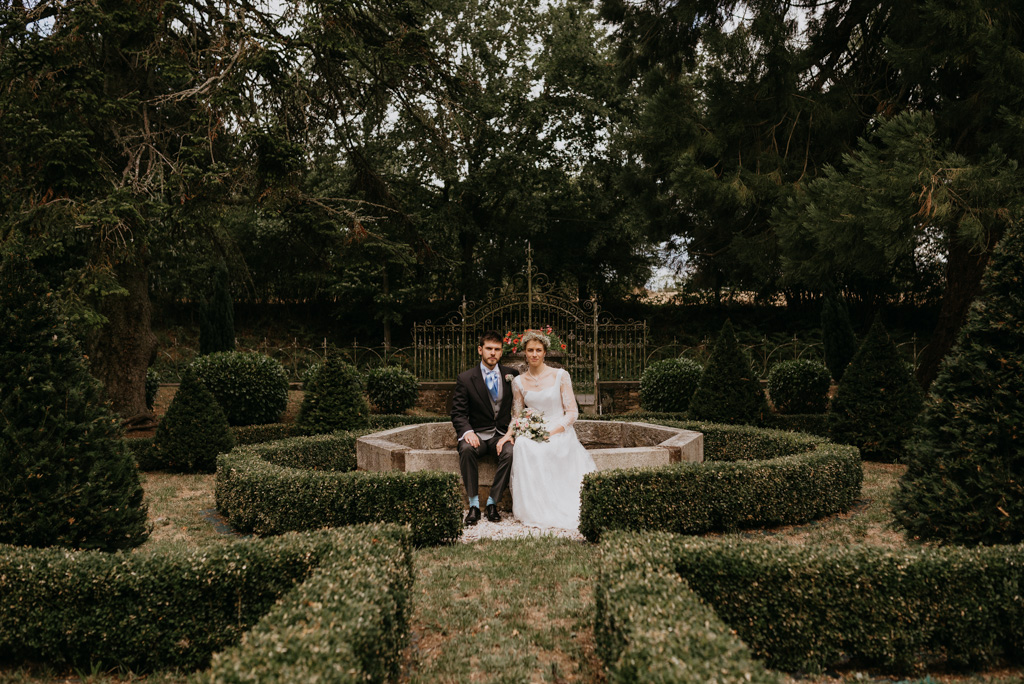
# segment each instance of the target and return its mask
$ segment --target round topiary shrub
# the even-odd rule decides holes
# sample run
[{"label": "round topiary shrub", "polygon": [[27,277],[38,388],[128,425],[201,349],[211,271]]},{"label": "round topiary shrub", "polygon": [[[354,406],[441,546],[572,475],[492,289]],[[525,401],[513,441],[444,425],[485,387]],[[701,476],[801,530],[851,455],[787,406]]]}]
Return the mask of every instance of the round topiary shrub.
[{"label": "round topiary shrub", "polygon": [[383,367],[371,369],[367,376],[367,394],[370,402],[377,412],[383,414],[401,414],[415,405],[419,397],[419,382],[416,376],[409,371],[399,367]]},{"label": "round topiary shrub", "polygon": [[232,450],[235,441],[223,412],[212,394],[192,371],[187,371],[154,437],[155,462],[165,469],[177,472],[204,473],[216,471],[216,455]]},{"label": "round topiary shrub", "polygon": [[827,407],[831,376],[830,372],[823,364],[807,360],[791,360],[781,362],[772,367],[768,375],[768,393],[777,412],[784,414],[802,414],[823,413]]},{"label": "round topiary shrub", "polygon": [[369,407],[363,392],[363,378],[355,367],[343,361],[340,355],[332,354],[319,368],[304,387],[304,397],[296,423],[301,431],[313,434],[344,430],[359,430],[368,426]]},{"label": "round topiary shrub", "polygon": [[901,357],[880,319],[876,317],[875,321],[857,353],[847,368],[838,387],[829,416],[829,427],[831,439],[859,447],[863,459],[884,462],[901,462],[904,458],[904,442],[910,435],[916,418],[923,406],[923,393],[906,361]]},{"label": "round topiary shrub", "polygon": [[192,364],[195,373],[216,399],[231,425],[252,425],[278,422],[287,405],[288,391],[287,373],[279,361],[257,352],[218,352],[197,358]]},{"label": "round topiary shrub", "polygon": [[155,399],[160,383],[160,375],[150,367],[146,372],[145,383],[145,399],[148,410],[153,411]]},{"label": "round topiary shrub", "polygon": [[767,405],[760,381],[754,371],[748,354],[739,346],[731,321],[727,320],[720,332],[690,404],[690,413],[694,419],[733,424],[760,424],[767,413]]},{"label": "round topiary shrub", "polygon": [[24,259],[8,255],[0,266],[0,409],[0,543],[29,546],[54,546],[111,551],[137,546],[147,539],[146,510],[136,464],[120,438],[120,421],[104,400],[101,384],[91,376],[80,347],[56,313],[54,296]]},{"label": "round topiary shrub", "polygon": [[704,369],[697,361],[686,358],[678,358],[658,361],[648,366],[641,375],[639,392],[640,406],[642,410],[661,412],[686,412]]}]

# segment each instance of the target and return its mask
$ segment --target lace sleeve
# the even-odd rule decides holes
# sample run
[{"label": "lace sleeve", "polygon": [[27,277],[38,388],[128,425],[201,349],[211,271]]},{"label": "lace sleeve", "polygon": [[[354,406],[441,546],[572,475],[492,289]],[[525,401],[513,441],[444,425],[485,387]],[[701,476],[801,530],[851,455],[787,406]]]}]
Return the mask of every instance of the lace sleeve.
[{"label": "lace sleeve", "polygon": [[512,425],[521,412],[524,406],[524,395],[521,386],[521,381],[518,375],[511,382],[513,392],[512,409],[511,422],[508,429],[510,434],[515,435]]},{"label": "lace sleeve", "polygon": [[570,375],[567,371],[561,370],[559,379],[561,390],[562,405],[565,416],[559,423],[563,428],[567,429],[574,424],[577,419],[579,414],[574,392],[572,386]]}]

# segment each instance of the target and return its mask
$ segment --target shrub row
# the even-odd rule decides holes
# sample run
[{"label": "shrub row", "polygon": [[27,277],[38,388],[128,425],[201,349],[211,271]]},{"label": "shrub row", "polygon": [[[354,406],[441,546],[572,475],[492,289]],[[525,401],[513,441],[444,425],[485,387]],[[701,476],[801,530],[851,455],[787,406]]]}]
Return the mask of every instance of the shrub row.
[{"label": "shrub row", "polygon": [[609,682],[717,682],[721,684],[752,684],[781,682],[781,678],[753,658],[748,648],[708,605],[703,603],[674,570],[670,548],[671,534],[647,536],[618,532],[612,534],[602,545],[602,562],[595,590],[596,611],[595,634],[598,655],[603,659]]},{"label": "shrub row", "polygon": [[660,530],[688,534],[800,523],[848,510],[859,495],[863,474],[857,448],[834,444],[812,436],[739,426],[668,422],[671,426],[703,432],[705,463],[683,463],[664,467],[601,471],[585,475],[582,491],[580,532],[590,541],[598,541],[605,530]]},{"label": "shrub row", "polygon": [[409,532],[389,526],[371,526],[332,532],[346,543],[336,544],[326,553],[313,575],[283,597],[236,645],[214,656],[210,670],[200,676],[199,680],[219,683],[250,682],[304,682],[321,681],[384,682],[395,681],[399,673],[401,652],[407,641],[413,574]]},{"label": "shrub row", "polygon": [[350,432],[341,431],[330,434],[299,436],[233,449],[232,454],[258,458],[271,464],[284,467],[323,471],[349,472],[356,470],[356,458],[355,447],[357,438],[368,431]]},{"label": "shrub row", "polygon": [[174,667],[193,669],[205,665],[213,652],[235,642],[283,595],[303,580],[338,547],[351,554],[353,546],[367,545],[365,531],[346,535],[330,534],[288,535],[265,541],[248,540],[186,552],[136,553],[73,552],[54,548],[36,549],[0,546],[0,652],[14,660],[29,660],[85,667],[93,663],[118,663],[140,671]]},{"label": "shrub row", "polygon": [[1008,657],[1020,663],[1024,650],[1024,546],[919,548],[895,551],[874,547],[768,545],[754,540],[685,538],[654,535],[654,544],[670,547],[670,558],[665,560],[753,650],[771,666],[788,671],[815,672],[844,660],[867,666],[879,665],[901,672],[917,670],[924,665],[981,668]]},{"label": "shrub row", "polygon": [[283,462],[311,461],[315,458],[300,455],[301,448],[309,446],[310,442],[297,443],[296,451],[262,450],[255,446],[240,447],[218,457],[216,485],[217,507],[237,530],[268,535],[294,530],[303,530],[375,522],[390,522],[411,525],[414,542],[419,545],[435,545],[456,540],[462,532],[462,501],[458,475],[448,473],[425,471],[411,473],[391,472],[338,472],[292,467],[268,461],[265,457]]}]

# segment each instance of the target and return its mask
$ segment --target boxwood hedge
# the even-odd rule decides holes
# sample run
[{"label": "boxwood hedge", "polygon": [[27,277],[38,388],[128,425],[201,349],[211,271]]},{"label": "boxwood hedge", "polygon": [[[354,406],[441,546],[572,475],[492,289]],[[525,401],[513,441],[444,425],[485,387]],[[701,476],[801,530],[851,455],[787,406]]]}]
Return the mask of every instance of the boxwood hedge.
[{"label": "boxwood hedge", "polygon": [[639,545],[651,547],[652,564],[670,567],[770,666],[788,671],[815,672],[842,661],[860,666],[881,666],[896,672],[907,672],[930,666],[978,668],[1005,660],[1021,662],[1024,650],[1024,546],[917,548],[897,551],[869,546],[838,547],[771,544],[745,539],[704,539],[654,533],[643,535],[615,537],[618,548]]},{"label": "boxwood hedge", "polygon": [[320,437],[302,437],[256,446],[236,447],[232,452],[218,456],[216,484],[217,506],[236,530],[268,535],[294,530],[303,530],[375,522],[388,522],[411,525],[414,542],[419,545],[434,545],[457,540],[462,530],[462,501],[459,480],[456,474],[428,471],[410,473],[394,472],[337,472],[337,466],[354,465],[347,455],[350,443],[353,455],[356,433],[340,432]]},{"label": "boxwood hedge", "polygon": [[753,684],[782,682],[781,678],[753,657],[749,649],[721,619],[682,580],[672,565],[671,535],[643,536],[615,531],[602,543],[602,561],[595,590],[596,613],[595,634],[598,654],[604,661],[609,682],[715,682],[722,684]]},{"label": "boxwood hedge", "polygon": [[[359,658],[346,664],[363,673],[393,672],[405,633],[405,617],[412,578],[409,532],[400,528],[377,526],[285,535],[269,540],[248,540],[185,552],[133,553],[73,552],[54,548],[40,549],[0,546],[0,652],[12,661],[25,660],[84,667],[97,663],[118,663],[138,671],[173,667],[186,670],[204,666],[214,652],[237,642],[242,634],[256,623],[261,633],[273,631],[294,636],[302,617],[283,613],[280,606],[306,602],[312,594],[325,603],[318,610],[331,619],[338,634],[316,636],[322,642],[347,639]],[[336,663],[319,663],[302,650],[309,672],[328,672]],[[221,669],[245,651],[244,645],[218,659]],[[325,583],[336,589],[334,597],[319,593]],[[367,589],[367,576],[381,591]],[[284,600],[268,614],[273,604],[284,596]]]},{"label": "boxwood hedge", "polygon": [[662,424],[698,431],[704,434],[704,463],[683,463],[664,467],[600,471],[586,475],[582,488],[580,532],[590,541],[598,541],[606,529],[657,530],[693,534],[749,527],[766,527],[805,522],[849,509],[859,495],[863,474],[857,448],[833,444],[821,438],[803,434],[719,424],[666,421]]}]

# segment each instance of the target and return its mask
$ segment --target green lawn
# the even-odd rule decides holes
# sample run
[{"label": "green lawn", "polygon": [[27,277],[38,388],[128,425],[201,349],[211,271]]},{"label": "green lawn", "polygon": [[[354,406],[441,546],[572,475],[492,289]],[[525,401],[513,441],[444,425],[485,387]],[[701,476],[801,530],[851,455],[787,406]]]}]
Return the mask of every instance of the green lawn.
[{"label": "green lawn", "polygon": [[[532,538],[523,540],[485,541],[417,551],[411,643],[406,652],[402,681],[411,683],[442,682],[603,682],[603,666],[594,653],[592,591],[600,561],[600,547],[583,542],[552,538]],[[745,531],[734,534],[763,538],[765,543],[906,545],[904,538],[891,527],[891,500],[904,467],[867,463],[860,505],[848,514],[805,525],[768,530]],[[230,542],[233,537],[218,530],[208,511],[214,508],[214,476],[149,473],[143,476],[154,535],[141,549],[197,547]],[[165,684],[185,682],[186,676],[170,673],[141,676],[100,665],[85,672],[55,672],[44,666],[0,670],[0,682],[98,682],[144,681]],[[967,677],[935,674],[921,682],[963,682],[1001,684],[1024,681],[1022,670],[1009,670]],[[798,681],[815,683],[897,681],[871,673],[847,672],[836,678],[825,677]]]}]

